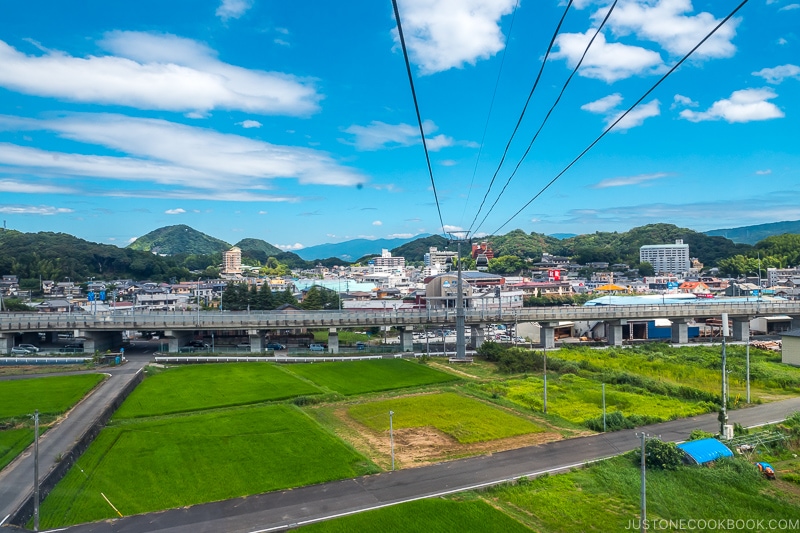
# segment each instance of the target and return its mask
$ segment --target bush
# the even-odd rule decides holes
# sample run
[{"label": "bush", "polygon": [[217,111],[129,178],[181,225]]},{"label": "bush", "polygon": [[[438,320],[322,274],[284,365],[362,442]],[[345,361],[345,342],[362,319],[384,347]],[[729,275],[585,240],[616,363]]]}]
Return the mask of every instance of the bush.
[{"label": "bush", "polygon": [[[683,464],[683,452],[679,449],[675,443],[662,441],[658,439],[651,439],[646,441],[645,446],[645,452],[646,456],[645,461],[646,467],[667,470],[675,470]],[[641,464],[641,450],[637,450],[634,455],[636,464]]]},{"label": "bush", "polygon": [[703,430],[699,429],[695,429],[690,433],[688,441],[699,440],[709,438],[714,438],[715,434],[707,432]]}]

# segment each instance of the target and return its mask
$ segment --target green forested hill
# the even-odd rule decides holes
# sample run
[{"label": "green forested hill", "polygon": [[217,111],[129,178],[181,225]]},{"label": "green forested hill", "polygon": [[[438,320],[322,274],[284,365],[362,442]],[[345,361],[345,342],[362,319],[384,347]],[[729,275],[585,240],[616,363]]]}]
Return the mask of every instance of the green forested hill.
[{"label": "green forested hill", "polygon": [[186,254],[212,254],[221,252],[231,248],[230,244],[200,232],[186,225],[176,225],[159,228],[140,237],[128,246],[129,249],[147,251],[165,255]]},{"label": "green forested hill", "polygon": [[172,278],[190,279],[189,271],[172,258],[158,256],[148,252],[89,242],[64,233],[43,232],[39,233],[24,233],[16,231],[1,231],[0,236],[0,274],[15,274],[21,279],[36,280],[37,287],[39,278],[47,280],[63,281],[67,278],[75,282],[87,281],[91,276],[102,279],[127,278],[142,280],[166,281]]},{"label": "green forested hill", "polygon": [[241,249],[243,254],[257,260],[261,263],[265,263],[269,257],[276,257],[284,252],[280,249],[269,243],[260,239],[246,238],[241,240],[235,245]]},{"label": "green forested hill", "polygon": [[754,244],[769,237],[785,234],[796,234],[800,233],[800,221],[782,221],[779,222],[733,228],[711,230],[704,233],[711,236],[722,236],[738,243]]},{"label": "green forested hill", "polygon": [[554,250],[561,246],[561,242],[556,238],[542,234],[534,233],[528,234],[518,228],[504,235],[495,236],[473,240],[478,241],[487,241],[491,243],[495,257],[511,255],[527,259],[539,260],[543,252],[554,253]]},{"label": "green forested hill", "polygon": [[690,257],[696,257],[707,266],[715,265],[719,260],[733,255],[745,253],[753,248],[749,245],[739,244],[720,236],[709,236],[693,230],[669,224],[653,224],[634,228],[624,233],[612,232],[599,232],[577,236],[560,242],[559,255],[571,256],[578,263],[601,261],[612,263],[621,262],[636,264],[639,259],[639,248],[644,245],[657,244],[674,244],[676,239],[683,239],[684,243],[689,245]]}]

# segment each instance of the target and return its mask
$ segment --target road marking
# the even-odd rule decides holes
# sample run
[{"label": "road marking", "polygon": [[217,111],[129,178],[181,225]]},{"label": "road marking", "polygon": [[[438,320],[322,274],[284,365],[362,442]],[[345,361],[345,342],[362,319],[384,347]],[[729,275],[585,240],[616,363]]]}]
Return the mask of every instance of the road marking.
[{"label": "road marking", "polygon": [[9,515],[5,515],[7,516],[1,521],[0,520],[0,525],[1,527],[10,516],[10,513]]}]

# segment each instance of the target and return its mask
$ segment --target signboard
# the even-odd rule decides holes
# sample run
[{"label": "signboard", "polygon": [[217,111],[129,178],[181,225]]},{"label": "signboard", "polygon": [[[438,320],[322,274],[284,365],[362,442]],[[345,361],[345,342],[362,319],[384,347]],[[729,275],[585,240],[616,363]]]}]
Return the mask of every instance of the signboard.
[{"label": "signboard", "polygon": [[99,298],[101,301],[105,301],[106,297],[106,292],[105,290],[101,290],[99,294]]},{"label": "signboard", "polygon": [[561,279],[561,271],[556,269],[554,270],[548,270],[548,276],[549,280],[554,281],[560,281]]},{"label": "signboard", "polygon": [[675,289],[679,287],[679,285],[678,283],[674,281],[671,281],[667,283],[667,288],[670,289]]},{"label": "signboard", "polygon": [[443,287],[448,288],[451,286],[451,282],[446,280],[446,281],[443,282]]},{"label": "signboard", "polygon": [[87,295],[87,300],[90,302],[95,301],[95,295],[94,291],[89,291]]}]

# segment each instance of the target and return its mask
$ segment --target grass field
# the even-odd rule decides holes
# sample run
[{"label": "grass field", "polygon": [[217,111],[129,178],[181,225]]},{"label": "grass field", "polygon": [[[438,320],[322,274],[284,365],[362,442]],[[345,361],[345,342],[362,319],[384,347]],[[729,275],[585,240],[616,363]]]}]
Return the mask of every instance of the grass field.
[{"label": "grass field", "polygon": [[[490,489],[488,495],[494,503],[507,510],[537,531],[565,533],[639,531],[640,470],[630,456],[622,456],[565,474],[538,478],[521,484]],[[713,468],[681,467],[676,471],[647,470],[647,516],[649,520],[709,519],[716,520],[763,520],[765,525],[760,531],[767,530],[767,522],[772,519],[800,520],[800,509],[796,495],[790,492],[780,493],[775,484],[761,477],[753,465],[741,459],[719,462]],[[708,527],[707,530],[750,531],[754,529],[723,527]],[[663,525],[664,530],[677,531]]]},{"label": "grass field", "polygon": [[79,374],[72,375],[0,381],[0,420],[31,415],[38,408],[40,415],[56,415],[65,412],[77,402],[106,377],[101,374]]},{"label": "grass field", "polygon": [[[721,347],[682,347],[676,348],[663,344],[650,344],[632,348],[610,348],[603,350],[595,350],[585,347],[572,347],[560,350],[554,355],[561,359],[582,363],[587,370],[627,372],[663,381],[686,386],[709,392],[719,393],[720,383]],[[756,397],[762,394],[790,394],[800,392],[800,371],[780,364],[780,355],[751,348],[751,392]],[[746,386],[745,359],[745,348],[737,345],[727,347],[728,369],[732,372],[729,380],[731,396],[744,396]]]},{"label": "grass field", "polygon": [[236,408],[226,411],[144,420],[127,420],[104,429],[92,445],[43,503],[41,513],[42,528],[49,528],[115,517],[115,513],[102,497],[103,493],[124,515],[128,515],[213,501],[373,473],[378,469],[363,457],[323,430],[297,408],[285,405]]},{"label": "grass field", "polygon": [[439,499],[426,499],[380,509],[307,526],[293,530],[302,533],[346,533],[359,532],[382,533],[445,533],[458,532],[463,533],[496,531],[505,533],[530,532],[528,528],[482,501],[478,500],[462,502]]},{"label": "grass field", "polygon": [[284,371],[282,367],[265,363],[229,363],[216,365],[193,365],[171,368],[147,377],[135,390],[123,404],[114,416],[115,419],[132,418],[194,411],[212,408],[252,404],[267,401],[280,400],[302,395],[310,395],[322,393],[317,387]]},{"label": "grass field", "polygon": [[[548,376],[548,412],[575,423],[583,423],[590,419],[602,416],[602,383],[569,374],[561,376]],[[661,420],[692,416],[710,411],[715,407],[707,402],[690,402],[645,392],[626,392],[613,385],[606,385],[606,413],[620,411],[626,416],[636,415]],[[512,379],[499,383],[484,384],[479,387],[485,391],[500,395],[517,404],[538,411],[543,410],[543,380],[537,377],[530,377],[523,379]]]},{"label": "grass field", "polygon": [[33,442],[34,436],[34,432],[33,428],[24,427],[22,428],[0,431],[0,470],[6,466],[29,445]]},{"label": "grass field", "polygon": [[393,410],[393,428],[397,429],[432,426],[456,439],[459,443],[473,443],[544,431],[544,428],[524,419],[470,398],[453,393],[432,394],[402,397],[356,405],[348,409],[349,416],[366,426],[376,431],[387,431],[389,427],[388,411]]},{"label": "grass field", "polygon": [[442,383],[458,380],[456,376],[439,371],[415,362],[399,359],[382,359],[364,361],[319,363],[288,366],[289,371],[305,378],[320,386],[347,396],[403,388]]}]

